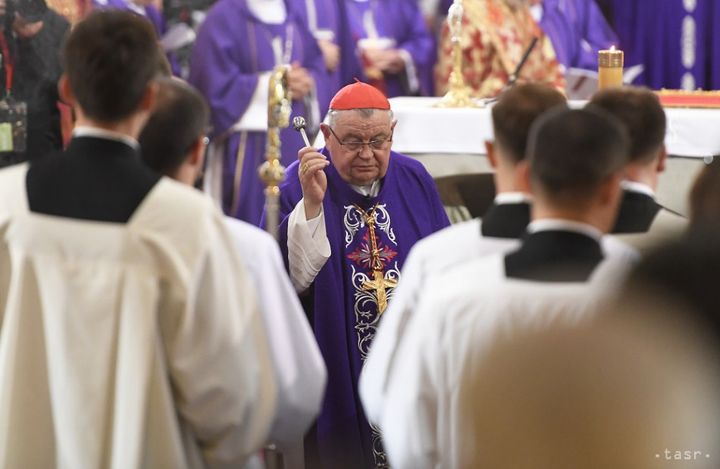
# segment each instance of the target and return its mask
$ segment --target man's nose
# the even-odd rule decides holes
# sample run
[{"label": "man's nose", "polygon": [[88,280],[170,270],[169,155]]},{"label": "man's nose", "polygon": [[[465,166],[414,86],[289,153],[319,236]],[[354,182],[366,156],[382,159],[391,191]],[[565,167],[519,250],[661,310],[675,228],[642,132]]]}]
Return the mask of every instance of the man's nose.
[{"label": "man's nose", "polygon": [[364,159],[370,159],[372,158],[374,154],[369,144],[368,143],[364,143],[361,148],[359,152],[359,156]]}]

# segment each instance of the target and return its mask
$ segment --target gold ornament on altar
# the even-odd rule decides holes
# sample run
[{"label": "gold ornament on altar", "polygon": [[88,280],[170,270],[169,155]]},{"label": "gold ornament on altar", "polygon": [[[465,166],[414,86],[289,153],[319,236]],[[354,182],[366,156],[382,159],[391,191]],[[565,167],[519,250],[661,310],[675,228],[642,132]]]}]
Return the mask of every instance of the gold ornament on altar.
[{"label": "gold ornament on altar", "polygon": [[279,184],[285,179],[285,170],[280,161],[281,153],[280,130],[289,126],[289,122],[291,110],[291,102],[288,84],[288,66],[281,65],[276,67],[271,74],[269,82],[268,107],[268,124],[266,154],[266,160],[260,167],[258,171],[260,177],[266,186],[265,193],[266,198],[265,209],[265,229],[277,240],[279,220]]},{"label": "gold ornament on altar", "polygon": [[446,108],[479,107],[478,103],[472,98],[472,90],[465,85],[462,69],[462,63],[463,61],[461,43],[462,31],[462,23],[464,12],[461,0],[455,0],[448,11],[448,24],[451,35],[452,49],[453,69],[449,78],[449,90],[436,106]]}]

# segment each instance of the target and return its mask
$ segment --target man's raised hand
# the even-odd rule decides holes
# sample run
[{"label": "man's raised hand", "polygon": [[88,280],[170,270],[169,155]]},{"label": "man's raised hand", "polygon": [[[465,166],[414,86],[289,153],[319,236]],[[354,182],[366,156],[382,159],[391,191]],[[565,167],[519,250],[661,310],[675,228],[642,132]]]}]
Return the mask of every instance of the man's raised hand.
[{"label": "man's raised hand", "polygon": [[324,170],[330,163],[325,156],[312,147],[304,147],[298,153],[299,161],[298,176],[301,183],[304,201],[306,219],[310,220],[319,216],[327,187],[327,178]]}]

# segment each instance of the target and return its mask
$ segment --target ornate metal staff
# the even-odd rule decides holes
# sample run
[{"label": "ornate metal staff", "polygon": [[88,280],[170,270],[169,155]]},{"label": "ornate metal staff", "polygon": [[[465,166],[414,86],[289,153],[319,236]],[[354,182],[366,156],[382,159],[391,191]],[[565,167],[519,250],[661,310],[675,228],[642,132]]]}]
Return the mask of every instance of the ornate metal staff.
[{"label": "ornate metal staff", "polygon": [[291,99],[290,99],[286,66],[281,65],[276,67],[271,74],[269,82],[268,107],[268,124],[266,154],[266,160],[259,168],[259,176],[266,185],[265,194],[266,198],[265,215],[266,229],[276,240],[278,236],[279,214],[279,184],[285,179],[285,169],[280,162],[281,152],[280,129],[288,127],[291,108]]},{"label": "ornate metal staff", "polygon": [[447,19],[451,37],[452,47],[453,69],[449,78],[449,90],[437,105],[437,107],[453,108],[466,107],[478,107],[477,103],[471,96],[471,91],[465,84],[462,72],[462,50],[461,46],[462,28],[462,21],[464,14],[464,10],[462,4],[462,0],[455,0],[449,9]]}]

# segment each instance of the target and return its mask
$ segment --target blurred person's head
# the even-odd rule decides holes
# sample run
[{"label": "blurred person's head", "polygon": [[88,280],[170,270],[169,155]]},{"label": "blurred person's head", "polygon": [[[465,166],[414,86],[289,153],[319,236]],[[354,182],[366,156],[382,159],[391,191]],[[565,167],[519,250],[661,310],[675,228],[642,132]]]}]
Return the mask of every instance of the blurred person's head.
[{"label": "blurred person's head", "polygon": [[720,269],[720,232],[717,227],[696,230],[684,238],[659,247],[645,255],[631,273],[625,284],[623,297],[627,298],[639,291],[645,292],[652,297],[669,297],[686,306],[687,316],[693,315],[698,317],[708,332],[714,335],[716,342],[720,345],[720,291],[717,287],[717,273]]},{"label": "blurred person's head", "polygon": [[524,178],[534,199],[533,210],[533,219],[552,218],[566,219],[590,224],[605,233],[612,227],[617,213],[621,193],[620,184],[627,159],[628,147],[627,132],[617,120],[603,112],[587,110],[570,110],[564,109],[549,112],[539,118],[532,126],[528,144],[526,173]]},{"label": "blurred person's head", "polygon": [[628,180],[645,183],[655,190],[658,180],[658,174],[664,170],[667,156],[666,148],[664,143],[667,125],[665,112],[656,94],[649,89],[632,87],[618,87],[602,90],[595,94],[589,104],[589,108],[599,108],[609,113],[619,120],[627,129],[630,140],[630,150],[628,163],[624,174]]},{"label": "blurred person's head", "polygon": [[530,128],[537,118],[549,110],[558,107],[567,108],[566,98],[554,88],[546,85],[538,84],[517,84],[501,94],[497,103],[491,108],[494,133],[494,142],[486,142],[486,149],[490,163],[496,171],[496,180],[497,192],[516,191],[518,185],[516,168],[518,164],[525,159]]},{"label": "blurred person's head", "polygon": [[100,126],[110,127],[123,121],[138,120],[137,125],[133,125],[133,130],[139,131],[153,106],[156,90],[153,80],[158,72],[159,67],[157,50],[157,41],[151,25],[147,20],[129,12],[116,10],[94,11],[74,27],[64,47],[63,62],[65,72],[59,84],[62,98],[76,108],[79,126],[87,121]]},{"label": "blurred person's head", "polygon": [[160,79],[158,83],[157,101],[154,109],[139,137],[142,157],[146,164],[156,171],[186,184],[193,185],[202,170],[207,139],[205,135],[209,122],[210,112],[204,98],[190,85],[177,79]]},{"label": "blurred person's head", "polygon": [[[707,344],[707,339],[694,325],[669,319],[658,312],[656,304],[635,303],[634,309],[623,309],[622,313],[606,311],[594,321],[574,327],[562,326],[547,330],[515,331],[499,338],[469,369],[460,388],[461,421],[459,432],[463,449],[459,468],[487,467],[496,469],[621,468],[645,469],[670,467],[711,469],[717,466],[720,432],[718,356]],[[687,452],[692,460],[676,461],[676,451]]]},{"label": "blurred person's head", "polygon": [[691,189],[689,198],[690,212],[690,230],[703,232],[701,231],[713,230],[720,231],[720,158],[713,158],[710,162],[705,165],[695,180]]}]

